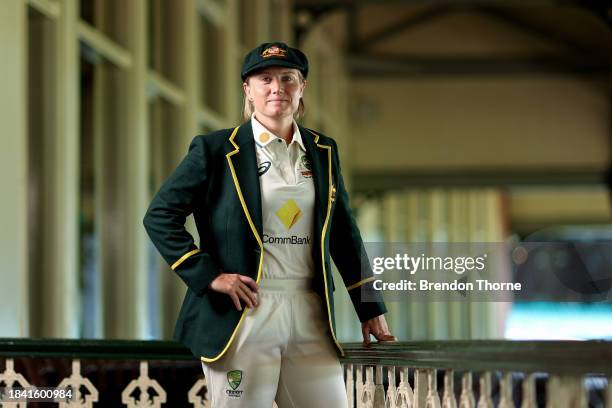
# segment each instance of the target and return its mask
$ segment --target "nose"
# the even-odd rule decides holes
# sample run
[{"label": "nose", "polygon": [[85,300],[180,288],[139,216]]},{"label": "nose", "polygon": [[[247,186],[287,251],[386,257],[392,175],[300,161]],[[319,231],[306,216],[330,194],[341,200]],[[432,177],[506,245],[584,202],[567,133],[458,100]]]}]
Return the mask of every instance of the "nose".
[{"label": "nose", "polygon": [[278,78],[274,78],[271,82],[271,91],[274,93],[282,93],[284,90],[282,80],[281,82]]}]

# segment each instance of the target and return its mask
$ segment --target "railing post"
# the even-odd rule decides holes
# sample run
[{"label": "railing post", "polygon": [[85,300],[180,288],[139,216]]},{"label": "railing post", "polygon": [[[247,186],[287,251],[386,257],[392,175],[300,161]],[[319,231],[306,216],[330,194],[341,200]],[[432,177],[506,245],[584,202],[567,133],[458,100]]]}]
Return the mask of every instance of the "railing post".
[{"label": "railing post", "polygon": [[400,383],[398,389],[398,394],[395,400],[395,407],[400,408],[414,408],[414,394],[409,382],[408,367],[403,367],[400,372]]},{"label": "railing post", "polygon": [[[372,366],[366,366],[366,378],[365,383],[360,388],[358,382],[357,408],[373,408],[374,404],[374,399],[376,388],[374,381],[374,375]],[[360,383],[361,381],[360,372],[363,366],[358,369],[358,375]]]},{"label": "railing post", "polygon": [[377,365],[376,368],[375,385],[373,407],[376,408],[385,408],[385,394],[383,382],[383,365]]},{"label": "railing post", "polygon": [[454,393],[454,371],[451,369],[446,370],[444,378],[444,390],[442,404],[442,408],[457,408],[457,404]]},{"label": "railing post", "polygon": [[529,374],[523,379],[522,388],[523,392],[523,396],[521,406],[521,408],[537,408],[536,392],[535,387],[535,378],[534,374]]},{"label": "railing post", "polygon": [[356,408],[364,408],[364,402],[365,386],[363,378],[363,365],[358,365],[356,372]]},{"label": "railing post", "polygon": [[480,397],[478,403],[477,408],[495,408],[491,396],[491,372],[485,372],[481,373],[479,381],[480,381]]},{"label": "railing post", "polygon": [[373,408],[374,398],[375,393],[374,372],[374,367],[368,366],[366,369],[366,377],[364,389],[364,396],[363,400],[364,404],[364,408]]},{"label": "railing post", "polygon": [[546,408],[587,408],[587,397],[586,392],[582,384],[582,377],[566,376],[559,376],[551,375],[548,380],[547,385],[547,397]]},{"label": "railing post", "polygon": [[[200,378],[193,385],[188,392],[188,402],[195,408],[210,408],[210,401],[207,400],[210,394],[206,380],[206,378]],[[200,392],[203,387],[206,387],[206,393],[204,397],[199,396]]]},{"label": "railing post", "polygon": [[396,366],[387,367],[388,387],[385,400],[385,408],[397,408],[398,394],[395,378],[396,374]]},{"label": "railing post", "polygon": [[[72,360],[72,373],[69,378],[64,378],[58,385],[59,388],[66,388],[71,387],[74,392],[74,398],[68,402],[63,401],[59,402],[59,408],[68,408],[72,407],[89,408],[93,407],[93,402],[98,402],[99,394],[97,390],[90,380],[81,376],[81,368],[79,359]],[[82,387],[86,389],[90,394],[82,395],[81,390]]]},{"label": "railing post", "polygon": [[462,377],[462,389],[460,397],[460,408],[475,408],[475,399],[473,391],[472,372],[465,372]]},{"label": "railing post", "polygon": [[347,364],[345,369],[346,373],[346,390],[348,402],[348,408],[355,408],[355,396],[354,398],[355,390],[355,385],[353,368],[353,364]]},{"label": "railing post", "polygon": [[437,369],[428,369],[427,372],[427,376],[428,392],[427,397],[426,408],[441,408],[440,400],[438,395],[437,388]]},{"label": "railing post", "polygon": [[415,408],[425,408],[427,399],[427,376],[425,370],[420,369],[416,369],[414,373],[414,400],[413,404]]},{"label": "railing post", "polygon": [[514,406],[512,392],[512,373],[505,373],[500,384],[500,392],[501,396],[498,408],[515,408]]},{"label": "railing post", "polygon": [[[122,403],[129,408],[135,408],[143,406],[146,402],[148,407],[155,408],[159,408],[162,404],[166,403],[166,392],[159,384],[156,380],[152,379],[148,376],[148,362],[144,361],[140,361],[140,376],[136,379],[131,381],[121,394]],[[158,394],[152,398],[152,401],[147,401],[149,395],[148,391],[151,387]],[[141,391],[138,400],[130,395],[137,389]]]},{"label": "railing post", "polygon": [[[31,387],[30,383],[22,376],[24,375],[19,374],[14,371],[14,359],[10,358],[6,360],[5,372],[0,373],[0,382],[3,382],[5,387],[8,389],[14,388],[13,385],[15,382],[18,387]],[[19,407],[23,406],[24,408],[27,404],[20,405],[20,403],[17,403]]]}]

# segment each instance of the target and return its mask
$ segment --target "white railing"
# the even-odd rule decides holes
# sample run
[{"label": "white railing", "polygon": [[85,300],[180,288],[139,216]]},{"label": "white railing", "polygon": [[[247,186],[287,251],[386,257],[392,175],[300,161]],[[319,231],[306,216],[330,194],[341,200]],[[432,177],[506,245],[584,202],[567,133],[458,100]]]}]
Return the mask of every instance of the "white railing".
[{"label": "white railing", "polygon": [[[345,344],[346,357],[342,359],[345,367],[347,392],[350,408],[515,408],[535,408],[539,406],[549,408],[582,408],[593,407],[612,408],[612,342],[598,341],[581,342],[573,341],[441,341],[437,342],[393,343],[378,345],[368,349],[358,344]],[[594,395],[589,398],[589,390]]]},{"label": "white railing", "polygon": [[[344,344],[346,355],[341,360],[345,368],[347,394],[350,408],[511,408],[534,408],[540,406],[548,408],[582,408],[593,407],[612,408],[612,342],[523,342],[501,341],[449,341],[445,342],[397,343],[365,348],[358,343]],[[124,387],[110,390],[120,396],[122,406],[155,408],[165,406],[175,407],[163,385],[149,375],[149,360],[170,360],[176,364],[180,360],[193,360],[188,351],[176,343],[156,342],[0,339],[0,368],[4,360],[4,369],[0,374],[0,387],[5,387],[5,396],[10,388],[39,387],[68,387],[75,391],[75,398],[68,402],[56,401],[56,407],[92,407],[97,405],[101,391],[98,386],[84,376],[81,367],[81,359],[138,361],[139,375]],[[49,358],[71,361],[72,372],[55,384],[37,384],[15,370],[15,360],[44,360],[47,365]],[[205,378],[195,376],[186,396],[190,407],[211,407],[207,398]],[[26,402],[3,402],[0,398],[0,407],[26,407]],[[589,389],[595,389],[594,397],[589,398]]]}]

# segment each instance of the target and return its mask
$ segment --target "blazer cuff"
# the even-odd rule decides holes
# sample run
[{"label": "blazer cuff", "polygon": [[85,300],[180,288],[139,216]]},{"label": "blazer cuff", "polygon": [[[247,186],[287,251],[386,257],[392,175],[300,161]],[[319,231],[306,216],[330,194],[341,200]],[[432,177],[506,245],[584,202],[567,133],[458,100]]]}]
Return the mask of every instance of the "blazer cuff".
[{"label": "blazer cuff", "polygon": [[355,290],[356,289],[365,284],[374,280],[375,280],[375,277],[371,276],[373,277],[366,278],[360,281],[353,284],[347,286],[347,291]]},{"label": "blazer cuff", "polygon": [[209,285],[218,275],[220,271],[218,267],[212,258],[208,253],[203,252],[199,249],[195,249],[188,252],[172,264],[172,268],[186,284],[190,290],[200,297],[205,293]]},{"label": "blazer cuff", "polygon": [[[355,309],[360,321],[362,323],[370,319],[386,313],[387,309],[384,303],[380,292],[375,290],[373,287],[373,282],[374,278],[368,278],[358,282],[360,286],[356,286],[348,292]],[[367,301],[362,301],[362,291],[367,291]],[[355,285],[355,284],[348,286],[350,287]]]},{"label": "blazer cuff", "polygon": [[190,251],[185,254],[181,257],[175,262],[171,265],[171,269],[174,270],[178,267],[187,259],[191,256],[201,252],[201,250],[196,248],[196,249]]}]

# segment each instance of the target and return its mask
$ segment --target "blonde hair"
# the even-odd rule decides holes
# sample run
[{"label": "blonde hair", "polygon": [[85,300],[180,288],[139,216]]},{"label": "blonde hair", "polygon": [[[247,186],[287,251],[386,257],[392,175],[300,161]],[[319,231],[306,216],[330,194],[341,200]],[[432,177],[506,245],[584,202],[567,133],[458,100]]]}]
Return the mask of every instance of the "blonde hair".
[{"label": "blonde hair", "polygon": [[[243,108],[242,112],[243,120],[246,121],[250,119],[254,111],[253,102],[249,101],[243,91]],[[299,106],[295,115],[295,119],[299,119],[299,118],[304,116],[305,110],[304,98],[302,97],[299,102]],[[298,76],[301,84],[305,82],[304,78],[301,72],[298,69]],[[243,81],[246,83],[250,80],[250,76]]]}]

